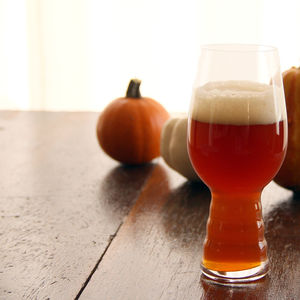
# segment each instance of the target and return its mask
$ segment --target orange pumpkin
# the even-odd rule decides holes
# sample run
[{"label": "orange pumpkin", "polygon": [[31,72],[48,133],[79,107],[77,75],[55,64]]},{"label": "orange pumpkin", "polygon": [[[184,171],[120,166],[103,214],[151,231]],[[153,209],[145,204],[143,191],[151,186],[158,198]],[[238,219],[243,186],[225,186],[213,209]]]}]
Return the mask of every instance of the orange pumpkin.
[{"label": "orange pumpkin", "polygon": [[110,103],[100,115],[97,125],[97,135],[99,143],[103,150],[111,157],[116,160],[126,164],[139,164],[148,162],[160,155],[160,138],[162,127],[165,122],[169,117],[168,113],[161,104],[150,98],[142,97],[139,89],[141,81],[133,78],[130,82],[127,90],[126,97],[116,99]]},{"label": "orange pumpkin", "polygon": [[286,157],[280,170],[274,180],[275,182],[284,187],[296,191],[300,191],[300,68],[293,67],[283,73],[283,82],[286,101],[288,120],[288,144]]}]

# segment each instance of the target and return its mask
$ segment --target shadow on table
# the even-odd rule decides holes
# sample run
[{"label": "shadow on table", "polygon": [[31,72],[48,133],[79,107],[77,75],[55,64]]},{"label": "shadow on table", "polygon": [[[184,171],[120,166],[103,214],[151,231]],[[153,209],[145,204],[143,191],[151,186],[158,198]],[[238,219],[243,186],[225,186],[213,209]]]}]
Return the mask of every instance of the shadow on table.
[{"label": "shadow on table", "polygon": [[269,291],[272,294],[277,294],[279,299],[299,299],[300,291],[300,261],[299,257],[300,251],[300,202],[298,197],[293,195],[281,202],[270,210],[264,218],[266,231],[265,235],[268,245],[268,252],[270,263],[270,277],[271,281]]},{"label": "shadow on table", "polygon": [[286,200],[279,203],[270,209],[264,218],[265,227],[266,231],[266,235],[271,239],[279,236],[283,237],[292,236],[299,236],[300,232],[300,200],[298,195],[294,194],[286,199]]},{"label": "shadow on table", "polygon": [[156,165],[157,164],[151,163],[135,166],[120,165],[116,167],[109,172],[101,183],[99,190],[99,200],[101,203],[101,207],[106,210],[109,215],[113,218],[123,218],[129,211],[132,206],[136,200],[141,190],[147,179],[151,174]]},{"label": "shadow on table", "polygon": [[197,243],[197,248],[202,245],[205,236],[205,232],[210,202],[210,191],[203,183],[193,183],[188,181],[175,189],[170,191],[168,198],[162,209],[162,220],[165,232],[167,237],[178,244],[181,248],[194,247]]}]

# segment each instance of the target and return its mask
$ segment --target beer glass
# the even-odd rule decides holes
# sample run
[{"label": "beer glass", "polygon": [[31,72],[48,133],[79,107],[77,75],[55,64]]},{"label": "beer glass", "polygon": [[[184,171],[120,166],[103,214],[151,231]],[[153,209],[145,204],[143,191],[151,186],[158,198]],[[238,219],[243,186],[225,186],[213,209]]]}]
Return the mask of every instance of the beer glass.
[{"label": "beer glass", "polygon": [[226,283],[246,282],[256,280],[266,275],[268,271],[267,245],[264,235],[264,226],[262,217],[261,192],[277,173],[284,159],[287,146],[287,119],[282,80],[277,49],[269,46],[249,45],[208,45],[202,47],[198,70],[190,106],[188,125],[188,150],[191,162],[196,172],[210,189],[212,197],[202,260],[202,273],[215,281]]}]

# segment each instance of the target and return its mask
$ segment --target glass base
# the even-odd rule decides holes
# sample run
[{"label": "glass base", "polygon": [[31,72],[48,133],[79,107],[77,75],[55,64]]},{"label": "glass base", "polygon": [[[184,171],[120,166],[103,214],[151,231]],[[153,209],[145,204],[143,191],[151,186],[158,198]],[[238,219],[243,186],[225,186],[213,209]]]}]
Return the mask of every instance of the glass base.
[{"label": "glass base", "polygon": [[222,284],[231,283],[231,284],[238,283],[242,283],[255,281],[260,279],[265,276],[268,272],[269,268],[268,265],[268,261],[265,261],[267,262],[263,262],[260,266],[254,268],[238,271],[229,272],[223,271],[218,271],[212,270],[205,268],[202,264],[202,271],[205,276],[219,283],[224,283]]}]

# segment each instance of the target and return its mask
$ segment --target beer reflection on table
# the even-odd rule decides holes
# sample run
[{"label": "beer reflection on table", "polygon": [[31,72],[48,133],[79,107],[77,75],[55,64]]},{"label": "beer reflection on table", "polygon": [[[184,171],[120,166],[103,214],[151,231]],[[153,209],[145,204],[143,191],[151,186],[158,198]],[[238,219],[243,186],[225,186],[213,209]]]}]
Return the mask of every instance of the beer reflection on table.
[{"label": "beer reflection on table", "polygon": [[266,300],[267,298],[266,292],[268,289],[269,282],[270,280],[268,276],[265,277],[257,281],[252,282],[248,283],[230,284],[221,284],[211,280],[202,274],[200,281],[204,291],[203,299],[208,300],[222,300],[226,299],[245,300],[245,299],[250,300]]}]

